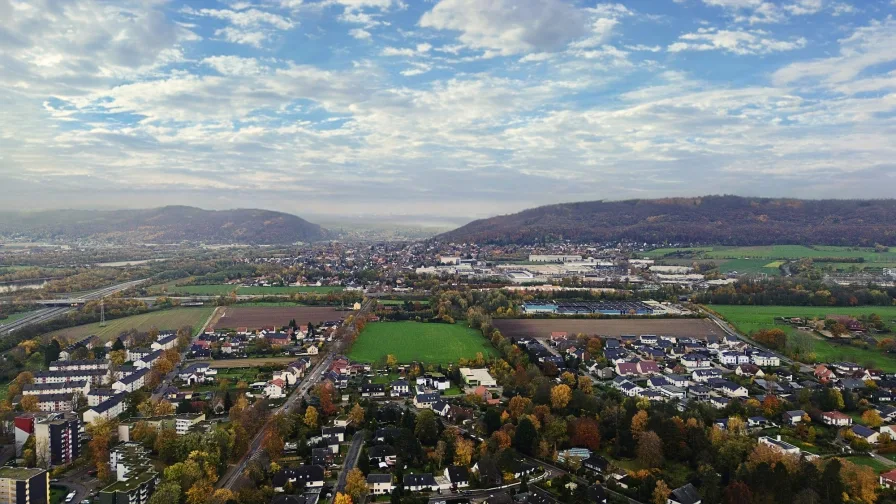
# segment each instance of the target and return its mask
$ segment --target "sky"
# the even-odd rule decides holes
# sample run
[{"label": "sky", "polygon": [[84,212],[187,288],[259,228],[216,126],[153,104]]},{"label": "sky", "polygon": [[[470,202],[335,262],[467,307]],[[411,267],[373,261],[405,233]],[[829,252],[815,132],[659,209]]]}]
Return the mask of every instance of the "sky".
[{"label": "sky", "polygon": [[0,0],[0,205],[7,209],[150,207],[179,203],[215,209],[259,207],[306,215],[483,217],[556,202],[717,194],[817,198],[894,197],[896,175],[896,0],[643,0],[612,3],[568,0],[208,0],[183,2],[156,0]]}]

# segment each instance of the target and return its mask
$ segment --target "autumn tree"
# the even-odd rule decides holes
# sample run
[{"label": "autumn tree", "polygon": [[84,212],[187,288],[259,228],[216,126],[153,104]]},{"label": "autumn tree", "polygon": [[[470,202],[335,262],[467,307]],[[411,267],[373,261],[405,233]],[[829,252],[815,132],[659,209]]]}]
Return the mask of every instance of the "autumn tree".
[{"label": "autumn tree", "polygon": [[277,461],[281,458],[285,444],[283,439],[277,431],[278,430],[272,428],[267,430],[263,439],[262,446],[272,461]]},{"label": "autumn tree", "polygon": [[471,462],[474,449],[473,443],[471,440],[458,436],[455,446],[455,451],[454,464],[458,466],[469,466]]},{"label": "autumn tree", "polygon": [[313,406],[307,406],[304,416],[304,422],[307,427],[311,429],[316,429],[319,423],[319,415],[317,409]]},{"label": "autumn tree", "polygon": [[38,396],[34,395],[24,395],[20,401],[20,405],[25,412],[36,412],[40,411]]},{"label": "autumn tree", "polygon": [[570,387],[574,387],[577,382],[577,378],[575,374],[571,372],[567,371],[561,374],[561,381],[566,384]]},{"label": "autumn tree", "polygon": [[578,379],[577,388],[581,391],[586,394],[591,394],[593,390],[593,382],[589,377],[585,376],[579,376]]},{"label": "autumn tree", "polygon": [[757,331],[752,334],[752,338],[759,343],[769,348],[777,350],[785,350],[787,339],[786,333],[780,329],[765,329]]},{"label": "autumn tree", "polygon": [[336,504],[353,504],[353,501],[350,495],[338,492],[335,497],[333,503]]},{"label": "autumn tree", "polygon": [[663,480],[658,480],[652,494],[652,500],[653,504],[667,504],[668,497],[671,493],[670,489]]},{"label": "autumn tree", "polygon": [[588,448],[593,451],[598,451],[600,446],[600,434],[598,422],[594,418],[582,417],[575,420],[572,430],[573,432],[570,441],[575,446]]},{"label": "autumn tree", "polygon": [[864,412],[861,417],[862,420],[865,425],[871,428],[877,428],[881,426],[883,421],[879,413],[876,410],[870,409]]},{"label": "autumn tree", "polygon": [[565,408],[571,399],[571,391],[570,387],[564,384],[560,384],[555,386],[551,389],[550,396],[552,406],[555,410],[559,410]]},{"label": "autumn tree", "polygon": [[365,416],[365,412],[364,408],[360,406],[357,402],[352,408],[348,416],[348,421],[351,425],[356,426],[361,425],[364,421]]},{"label": "autumn tree", "polygon": [[531,399],[519,395],[512,397],[508,404],[508,410],[512,419],[516,420],[530,408],[532,403]]},{"label": "autumn tree", "polygon": [[388,354],[386,357],[386,366],[391,369],[393,369],[397,366],[398,362],[396,356],[392,354]]},{"label": "autumn tree", "polygon": [[635,439],[639,438],[642,432],[646,429],[648,421],[648,413],[644,410],[640,410],[632,417],[630,429],[631,428],[632,435]]},{"label": "autumn tree", "polygon": [[748,485],[741,481],[734,481],[725,488],[723,500],[724,504],[754,504],[753,494]]},{"label": "autumn tree", "polygon": [[97,471],[97,478],[101,481],[109,481],[112,476],[109,464],[109,448],[112,442],[113,433],[117,431],[117,422],[103,418],[97,418],[87,425],[86,430],[91,437],[88,444],[91,460],[91,464],[95,466]]},{"label": "autumn tree", "polygon": [[362,471],[358,468],[354,468],[346,475],[345,493],[349,495],[353,501],[364,502],[368,492],[368,487],[366,478]]},{"label": "autumn tree", "polygon": [[646,431],[639,437],[636,450],[638,460],[647,468],[656,468],[661,466],[663,462],[663,446],[662,441],[658,435],[653,431]]},{"label": "autumn tree", "polygon": [[333,415],[337,411],[337,407],[334,403],[335,390],[331,382],[325,382],[317,387],[316,393],[320,401],[321,412],[327,416]]}]

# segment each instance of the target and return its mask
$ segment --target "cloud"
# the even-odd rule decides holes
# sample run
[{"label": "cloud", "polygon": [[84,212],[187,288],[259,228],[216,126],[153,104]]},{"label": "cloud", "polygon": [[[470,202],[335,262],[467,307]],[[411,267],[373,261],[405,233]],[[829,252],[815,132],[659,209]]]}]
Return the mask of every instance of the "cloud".
[{"label": "cloud", "polygon": [[851,81],[868,69],[881,64],[896,61],[896,54],[893,50],[896,45],[896,21],[891,16],[882,21],[872,21],[869,25],[856,29],[853,34],[839,41],[840,46],[839,55],[831,57],[792,63],[776,71],[773,75],[773,81],[779,85],[819,82],[833,84]]},{"label": "cloud", "polygon": [[243,9],[213,9],[205,8],[197,10],[187,6],[180,11],[184,14],[193,17],[203,17],[226,21],[230,25],[214,31],[215,36],[232,43],[247,45],[259,48],[267,41],[272,38],[274,32],[289,30],[297,25],[292,20],[281,15],[249,7],[250,4],[242,5],[236,4]]},{"label": "cloud", "polygon": [[678,41],[668,46],[667,50],[671,52],[694,51],[710,51],[717,50],[740,55],[755,55],[799,49],[805,46],[807,42],[805,38],[801,37],[788,40],[779,40],[771,38],[767,32],[760,30],[742,30],[736,31],[711,28],[701,28],[695,33],[689,33],[681,35]]},{"label": "cloud", "polygon": [[[786,2],[776,3],[765,0],[702,0],[705,4],[726,9],[736,22],[746,22],[750,24],[758,24],[781,23],[786,21],[792,16],[803,16],[817,14],[825,8],[825,0],[791,0]],[[838,4],[833,4],[832,8],[836,9]]]},{"label": "cloud", "polygon": [[367,40],[371,39],[371,33],[365,29],[356,28],[349,31],[350,36],[356,39],[361,40]]},{"label": "cloud", "polygon": [[466,47],[504,56],[530,52],[548,52],[562,49],[568,42],[586,34],[587,28],[582,13],[570,5],[560,0],[494,0],[487,2],[476,0],[439,0],[432,10],[424,14],[419,21],[420,27],[461,32],[457,39]]}]

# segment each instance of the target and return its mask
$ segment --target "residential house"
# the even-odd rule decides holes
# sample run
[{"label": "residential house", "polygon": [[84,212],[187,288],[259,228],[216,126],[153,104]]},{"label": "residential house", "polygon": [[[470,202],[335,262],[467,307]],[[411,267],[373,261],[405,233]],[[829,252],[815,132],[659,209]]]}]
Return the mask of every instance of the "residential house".
[{"label": "residential house", "polygon": [[776,451],[788,455],[794,455],[799,456],[801,453],[801,448],[781,440],[780,434],[775,439],[767,436],[760,437],[758,440],[759,443],[770,447]]},{"label": "residential house", "polygon": [[822,420],[824,424],[829,425],[840,427],[843,426],[848,426],[852,425],[852,418],[845,414],[838,411],[832,411],[828,412],[822,412]]},{"label": "residential house", "polygon": [[324,470],[322,466],[304,465],[298,467],[282,469],[273,475],[271,479],[272,485],[276,492],[283,492],[287,483],[292,483],[295,488],[319,488],[324,486]]},{"label": "residential house", "polygon": [[735,374],[739,376],[743,376],[760,378],[764,378],[765,374],[759,366],[755,364],[749,363],[738,365],[735,370]]},{"label": "residential house", "polygon": [[610,466],[609,461],[600,455],[593,454],[582,462],[582,466],[586,469],[598,474],[606,474]]},{"label": "residential house", "polygon": [[322,436],[335,436],[340,443],[345,442],[346,427],[322,427]]},{"label": "residential house", "polygon": [[429,492],[436,491],[439,486],[432,474],[428,473],[422,474],[405,474],[403,481],[404,487],[406,491],[415,492]]},{"label": "residential house", "polygon": [[667,500],[667,504],[701,504],[702,500],[698,491],[691,483],[687,483],[687,484],[672,491]]},{"label": "residential house", "polygon": [[879,476],[880,485],[885,488],[891,489],[896,488],[896,468],[887,472],[883,473]]},{"label": "residential house", "polygon": [[773,367],[780,366],[780,358],[776,355],[770,352],[761,351],[752,355],[752,362],[757,365],[761,367]]},{"label": "residential house", "polygon": [[695,382],[700,383],[707,383],[710,379],[721,378],[721,372],[717,369],[697,369],[692,372],[691,377]]},{"label": "residential house", "polygon": [[112,384],[111,388],[118,392],[133,392],[142,388],[145,384],[145,377],[149,374],[149,370],[145,368],[122,378]]},{"label": "residential house", "polygon": [[803,418],[806,414],[806,412],[802,410],[791,410],[793,411],[788,411],[783,414],[783,421],[788,425],[795,425],[803,421]]},{"label": "residential house", "polygon": [[403,379],[399,379],[394,381],[390,384],[392,397],[400,397],[409,395],[410,391],[409,385],[407,381]]},{"label": "residential house", "polygon": [[281,379],[275,379],[267,382],[264,388],[263,392],[266,397],[270,399],[277,399],[281,398],[285,396],[284,392],[285,386],[285,382]]},{"label": "residential house", "polygon": [[879,432],[876,432],[869,428],[861,425],[853,425],[850,429],[853,435],[866,441],[871,444],[877,444],[880,434]]},{"label": "residential house", "polygon": [[368,449],[368,459],[369,457],[371,467],[378,467],[382,468],[391,467],[395,465],[397,458],[397,453],[394,447],[388,444],[374,445]]},{"label": "residential house", "polygon": [[378,398],[385,397],[386,395],[385,385],[381,384],[371,384],[370,383],[361,385],[360,390],[361,397],[374,397]]},{"label": "residential house", "polygon": [[445,468],[444,474],[445,476],[451,484],[452,488],[463,488],[468,487],[470,483],[469,471],[468,467],[452,465]]},{"label": "residential house", "polygon": [[372,473],[368,475],[367,480],[368,488],[371,495],[382,495],[391,494],[394,488],[392,481],[392,474],[378,474]]},{"label": "residential house", "polygon": [[836,378],[835,373],[826,366],[820,363],[814,370],[814,376],[822,382],[826,382]]},{"label": "residential house", "polygon": [[425,393],[415,395],[414,402],[415,407],[419,409],[430,409],[434,403],[440,400],[440,395],[437,393]]},{"label": "residential house", "polygon": [[93,423],[97,418],[108,419],[117,418],[124,410],[124,400],[127,394],[118,394],[100,403],[96,406],[89,409],[83,413],[83,419],[84,423]]}]

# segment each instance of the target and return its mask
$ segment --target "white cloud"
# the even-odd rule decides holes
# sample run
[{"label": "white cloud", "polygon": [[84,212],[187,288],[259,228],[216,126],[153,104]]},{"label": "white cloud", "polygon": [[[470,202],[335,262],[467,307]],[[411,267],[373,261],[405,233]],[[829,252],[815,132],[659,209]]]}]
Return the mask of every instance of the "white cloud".
[{"label": "white cloud", "polygon": [[873,21],[867,26],[858,28],[852,35],[840,40],[840,50],[838,56],[801,62],[795,62],[780,69],[773,74],[775,84],[784,85],[802,82],[810,82],[841,83],[853,80],[868,68],[885,63],[896,61],[896,53],[893,49],[896,45],[896,21],[891,16],[882,21]]},{"label": "white cloud", "polygon": [[238,44],[249,45],[255,47],[260,48],[268,38],[268,34],[261,31],[254,31],[231,27],[226,27],[214,31],[215,36],[232,43]]},{"label": "white cloud", "polygon": [[[702,0],[705,4],[726,9],[736,22],[746,22],[754,24],[783,23],[791,16],[802,16],[816,14],[824,9],[825,0],[794,0],[778,3],[766,0]],[[836,5],[831,8],[836,9]]]},{"label": "white cloud", "polygon": [[267,25],[280,30],[287,30],[293,28],[295,25],[292,20],[276,14],[255,9],[242,10],[238,11],[226,9],[210,9],[206,8],[197,10],[189,7],[183,9],[184,13],[189,15],[214,18],[229,21],[232,25],[240,27],[256,27]]},{"label": "white cloud", "polygon": [[662,51],[662,46],[657,45],[653,46],[650,46],[642,44],[635,45],[626,45],[625,48],[631,51],[642,52],[658,52]]},{"label": "white cloud", "polygon": [[419,23],[421,27],[461,32],[457,39],[467,47],[498,55],[509,55],[532,52],[557,51],[569,42],[585,34],[587,30],[583,13],[561,0],[494,0],[486,2],[479,0],[440,0],[431,10],[423,15]]},{"label": "white cloud", "polygon": [[412,57],[418,54],[416,50],[411,48],[404,48],[386,47],[381,51],[381,55],[386,56],[399,56]]},{"label": "white cloud", "polygon": [[371,33],[363,29],[358,28],[349,30],[349,35],[356,39],[363,40],[369,40],[371,37]]},{"label": "white cloud", "polygon": [[202,63],[213,68],[220,73],[224,75],[231,75],[244,76],[259,75],[262,71],[262,67],[256,59],[252,58],[247,58],[231,55],[221,55],[204,58]]},{"label": "white cloud", "polygon": [[719,50],[740,55],[754,55],[793,50],[805,47],[807,40],[801,37],[788,40],[779,40],[771,38],[767,32],[760,30],[745,31],[722,30],[711,28],[701,28],[695,33],[689,33],[681,35],[678,41],[668,46],[667,50],[670,52]]}]

